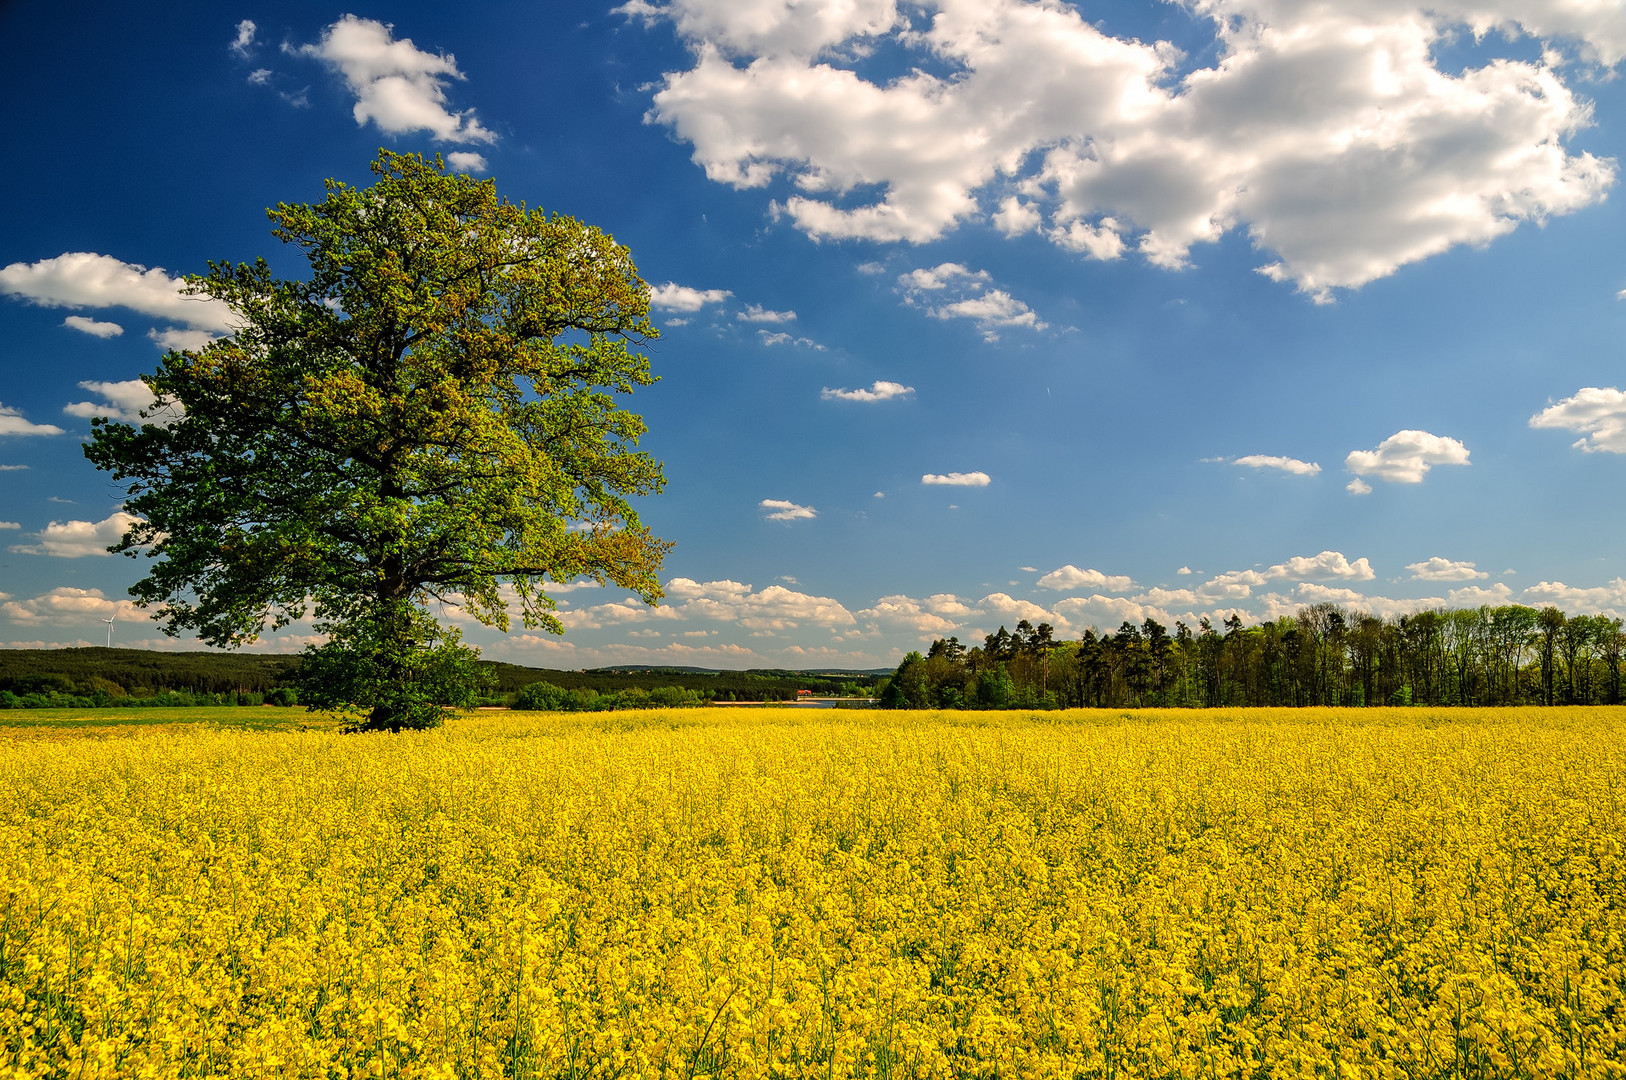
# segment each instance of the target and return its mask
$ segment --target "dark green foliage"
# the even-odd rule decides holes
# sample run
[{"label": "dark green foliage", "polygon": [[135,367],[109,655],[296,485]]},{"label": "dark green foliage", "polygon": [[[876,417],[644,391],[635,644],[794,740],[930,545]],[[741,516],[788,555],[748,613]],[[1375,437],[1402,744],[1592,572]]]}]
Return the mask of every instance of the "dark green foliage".
[{"label": "dark green foliage", "polygon": [[586,687],[567,689],[548,682],[535,682],[516,691],[511,700],[511,707],[517,710],[538,711],[605,711],[634,708],[672,708],[704,705],[709,700],[698,691],[672,686],[663,686],[650,690],[634,687],[602,694]]},{"label": "dark green foliage", "polygon": [[485,625],[507,630],[511,607],[525,625],[563,632],[545,583],[585,578],[626,588],[651,604],[661,597],[657,571],[668,546],[641,524],[631,500],[663,489],[662,465],[637,448],[645,423],[616,399],[656,380],[638,347],[658,335],[648,320],[649,294],[627,251],[597,229],[501,199],[493,182],[445,171],[440,160],[380,150],[370,188],[329,181],[320,204],[280,204],[268,211],[274,235],[308,263],[306,278],[277,279],[267,261],[211,264],[208,273],[188,277],[188,292],[230,308],[234,331],[194,349],[170,351],[143,381],[156,400],[137,425],[96,417],[84,454],[121,484],[132,522],[114,551],[150,560],[130,592],[171,636],[189,630],[212,646],[236,647],[310,613],[329,643],[308,655],[300,686],[307,706],[365,718],[361,729],[395,731],[438,723],[441,707],[472,703],[485,689],[471,651],[434,629],[428,605],[449,602]]},{"label": "dark green foliage", "polygon": [[471,708],[493,691],[496,683],[489,670],[479,665],[477,651],[461,645],[459,630],[442,628],[433,618],[409,604],[380,605],[378,612],[337,627],[327,643],[306,649],[297,677],[299,698],[306,707],[353,718],[355,730],[382,731],[420,730],[440,726],[446,708]]},{"label": "dark green foliage", "polygon": [[881,702],[888,707],[968,708],[1322,706],[1433,706],[1626,704],[1626,633],[1621,619],[1510,605],[1451,611],[1429,611],[1384,618],[1323,603],[1300,609],[1296,614],[1248,628],[1234,612],[1216,627],[1205,617],[1195,629],[1178,622],[1172,634],[1154,619],[1123,623],[1113,634],[1087,629],[1078,641],[1053,641],[1050,626],[1019,623],[1014,634],[1002,628],[968,651],[954,638],[936,641],[923,659],[912,652],[895,673]]}]

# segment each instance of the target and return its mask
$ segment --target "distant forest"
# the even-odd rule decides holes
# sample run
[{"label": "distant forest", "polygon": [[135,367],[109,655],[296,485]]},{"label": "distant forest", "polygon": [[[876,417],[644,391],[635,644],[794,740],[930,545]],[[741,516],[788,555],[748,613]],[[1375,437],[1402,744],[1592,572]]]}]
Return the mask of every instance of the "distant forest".
[{"label": "distant forest", "polygon": [[1620,619],[1517,605],[1434,611],[1385,618],[1319,603],[1275,621],[1246,627],[1235,613],[1216,627],[1204,617],[1195,629],[1177,621],[1172,633],[1157,621],[1124,622],[1115,634],[1086,630],[1080,640],[1056,640],[1050,624],[1018,623],[1014,634],[1003,627],[969,649],[953,637],[935,641],[926,655],[910,653],[882,691],[883,708],[1232,707],[1236,706],[1499,705],[1622,704],[1626,637]]},{"label": "distant forest", "polygon": [[[228,652],[167,652],[97,647],[59,649],[0,649],[0,706],[140,704],[146,702],[158,705],[292,703],[298,696],[288,691],[298,683],[299,656],[252,655]],[[885,672],[801,672],[785,670],[724,671],[649,667],[564,671],[483,661],[496,675],[496,703],[503,703],[522,687],[543,681],[567,690],[586,689],[602,694],[673,687],[694,692],[707,701],[779,701],[795,699],[802,689],[819,696],[862,696],[876,693]]]}]

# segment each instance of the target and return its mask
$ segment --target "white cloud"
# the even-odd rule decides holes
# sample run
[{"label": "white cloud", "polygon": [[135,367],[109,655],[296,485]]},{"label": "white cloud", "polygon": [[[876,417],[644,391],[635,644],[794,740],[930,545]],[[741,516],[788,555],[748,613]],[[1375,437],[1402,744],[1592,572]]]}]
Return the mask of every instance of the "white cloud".
[{"label": "white cloud", "polygon": [[31,423],[17,409],[0,404],[0,436],[11,435],[48,435],[63,434],[63,429],[54,425]]},{"label": "white cloud", "polygon": [[1188,566],[1181,566],[1176,572],[1177,574],[1182,576],[1191,575],[1194,571]]},{"label": "white cloud", "polygon": [[[1093,258],[1114,258],[1131,248],[1156,266],[1184,267],[1194,246],[1241,228],[1265,255],[1264,273],[1322,300],[1457,245],[1481,245],[1524,224],[1597,204],[1615,180],[1615,163],[1568,147],[1592,123],[1590,105],[1572,91],[1554,51],[1572,47],[1581,59],[1610,66],[1626,54],[1626,21],[1612,0],[1443,0],[1435,4],[1382,0],[1336,5],[1257,0],[1198,0],[1190,6],[1213,27],[1212,66],[1185,71],[1181,52],[1167,43],[1112,37],[1070,5],[1012,0],[930,0],[912,20],[890,0],[852,0],[836,4],[634,0],[618,10],[646,21],[668,19],[693,50],[692,68],[667,74],[655,91],[649,121],[670,127],[713,181],[744,189],[789,182],[797,191],[772,206],[814,238],[926,242],[985,215],[1010,236],[1040,228],[1054,243]],[[1497,55],[1459,72],[1436,66],[1437,45],[1466,29]],[[870,82],[844,63],[883,44],[901,53],[908,75]],[[1546,44],[1549,60],[1531,61],[1523,36]]]},{"label": "white cloud", "polygon": [[786,332],[774,332],[760,329],[756,332],[765,346],[790,345],[797,347],[808,348],[818,351],[825,351],[825,346],[809,338],[803,337],[798,337]]},{"label": "white cloud", "polygon": [[15,624],[23,626],[74,626],[114,618],[120,622],[147,622],[151,616],[128,600],[110,600],[99,588],[84,589],[62,586],[28,600],[11,600],[0,604],[0,614]]},{"label": "white cloud", "polygon": [[444,161],[454,171],[460,173],[485,173],[488,169],[488,161],[482,154],[466,151],[457,151],[446,154]]},{"label": "white cloud", "polygon": [[5,521],[0,521],[0,530],[19,530],[21,527],[20,523]]},{"label": "white cloud", "polygon": [[1038,332],[1049,327],[1026,304],[1000,289],[989,288],[992,279],[986,271],[972,271],[959,263],[944,263],[932,268],[919,268],[898,276],[898,285],[907,305],[923,307],[929,316],[942,320],[964,318],[973,320],[987,341],[997,341],[1000,328],[1024,327]]},{"label": "white cloud", "polygon": [[1086,587],[1122,593],[1133,587],[1134,583],[1130,577],[1119,575],[1107,575],[1095,569],[1082,570],[1072,565],[1068,564],[1042,576],[1037,583],[1040,587],[1057,590],[1072,590]]},{"label": "white cloud", "polygon": [[856,618],[894,629],[906,629],[917,633],[944,636],[955,634],[964,624],[966,618],[975,615],[976,611],[952,594],[944,593],[917,600],[902,594],[886,596],[876,601],[872,607],[855,612]]},{"label": "white cloud", "polygon": [[[1426,431],[1407,429],[1387,438],[1375,450],[1350,452],[1345,460],[1346,469],[1359,479],[1368,477],[1394,483],[1420,483],[1434,465],[1470,465],[1469,452],[1463,443],[1453,438],[1434,435]],[[1365,494],[1371,488],[1357,489],[1353,482],[1348,489],[1358,494]]]},{"label": "white cloud", "polygon": [[1346,490],[1355,495],[1361,496],[1370,494],[1374,489],[1370,485],[1358,477],[1349,482],[1346,486]]},{"label": "white cloud", "polygon": [[147,336],[165,351],[197,352],[216,338],[208,331],[176,328],[171,327],[163,330],[150,330]]},{"label": "white cloud", "polygon": [[[88,418],[99,416],[138,426],[144,423],[157,423],[161,425],[178,418],[182,411],[177,402],[160,406],[145,383],[139,379],[116,382],[81,381],[78,386],[103,398],[101,402],[85,402],[71,403],[63,408],[64,413],[75,417]],[[141,414],[144,410],[152,415],[145,419]]]},{"label": "white cloud", "polygon": [[1302,579],[1371,580],[1375,576],[1367,558],[1362,557],[1352,562],[1340,552],[1326,550],[1314,556],[1297,556],[1272,566],[1263,573],[1269,580],[1292,579]]},{"label": "white cloud", "polygon": [[119,542],[130,527],[142,519],[123,511],[118,511],[99,522],[80,521],[50,522],[45,529],[34,535],[38,543],[11,545],[9,550],[17,553],[45,555],[64,558],[110,555],[108,547]]},{"label": "white cloud", "polygon": [[906,397],[914,393],[914,388],[895,382],[877,379],[869,388],[861,388],[852,390],[823,388],[820,397],[825,400],[838,400],[869,403],[890,400],[895,398]]},{"label": "white cloud", "polygon": [[775,521],[790,521],[816,518],[816,512],[813,507],[799,505],[785,500],[765,499],[758,504],[762,509],[774,511],[766,515],[766,520]]},{"label": "white cloud", "polygon": [[1457,608],[1475,608],[1481,606],[1503,606],[1512,602],[1513,592],[1507,584],[1498,582],[1488,588],[1479,586],[1469,586],[1449,591],[1448,596],[1450,606]]},{"label": "white cloud", "polygon": [[0,291],[43,307],[74,308],[123,307],[151,316],[172,320],[195,330],[228,333],[235,327],[230,310],[224,303],[207,297],[184,295],[185,281],[171,277],[162,269],[124,262],[111,256],[87,252],[72,252],[33,263],[13,263],[0,269]]},{"label": "white cloud", "polygon": [[1531,606],[1550,605],[1559,607],[1568,614],[1600,614],[1616,617],[1626,616],[1626,579],[1617,577],[1604,586],[1591,588],[1572,587],[1560,582],[1542,581],[1524,590],[1520,597],[1521,602]]},{"label": "white cloud", "polygon": [[447,79],[464,80],[452,55],[423,52],[409,38],[394,39],[392,25],[347,14],[326,28],[318,44],[301,46],[290,51],[320,60],[342,75],[357,100],[352,113],[359,126],[371,119],[381,131],[392,134],[426,131],[445,143],[495,142],[497,137],[478,122],[472,109],[454,113],[447,108]]},{"label": "white cloud", "polygon": [[921,482],[926,485],[977,487],[987,487],[991,482],[991,478],[987,473],[979,471],[973,472],[958,472],[943,474],[923,474]]},{"label": "white cloud", "polygon": [[979,612],[987,617],[1013,623],[1026,619],[1035,625],[1045,621],[1065,633],[1071,629],[1070,622],[1065,616],[1028,601],[1016,599],[1005,593],[992,593],[978,601]]},{"label": "white cloud", "polygon": [[945,262],[933,268],[919,268],[898,276],[898,282],[907,297],[916,293],[940,291],[953,285],[977,290],[992,280],[986,270],[972,271],[959,263]]},{"label": "white cloud", "polygon": [[807,625],[830,627],[853,626],[853,615],[836,600],[798,592],[775,585],[756,592],[747,584],[726,580],[701,583],[688,578],[675,578],[665,584],[665,591],[678,617],[685,620],[705,618],[736,623],[750,630],[785,630]]},{"label": "white cloud", "polygon": [[1626,453],[1626,393],[1617,388],[1584,387],[1570,397],[1553,404],[1529,419],[1529,427],[1539,429],[1561,429],[1579,433],[1583,436],[1571,445],[1588,452]]},{"label": "white cloud", "polygon": [[775,324],[788,322],[796,320],[797,316],[794,311],[777,311],[764,308],[756,304],[749,304],[747,308],[736,315],[738,321],[754,323],[768,323]]},{"label": "white cloud", "polygon": [[238,23],[236,35],[229,48],[240,56],[246,57],[255,42],[257,28],[255,22],[245,18]]},{"label": "white cloud", "polygon": [[1406,565],[1406,569],[1413,571],[1413,580],[1436,581],[1463,581],[1487,578],[1489,573],[1477,570],[1473,562],[1448,560],[1442,557],[1435,556],[1423,561]]},{"label": "white cloud", "polygon": [[107,338],[121,336],[124,332],[123,326],[114,322],[100,321],[83,316],[71,315],[65,318],[62,325],[96,337]]},{"label": "white cloud", "polygon": [[1247,455],[1234,459],[1233,464],[1259,469],[1270,468],[1296,475],[1316,475],[1322,470],[1319,464],[1287,457],[1267,455]]},{"label": "white cloud", "polygon": [[274,73],[271,69],[263,68],[252,70],[247,77],[247,82],[251,85],[261,86],[269,85]]},{"label": "white cloud", "polygon": [[992,220],[998,229],[1008,237],[1013,237],[1037,230],[1042,220],[1041,213],[1033,203],[1024,201],[1015,196],[1009,196],[1001,203],[1001,209],[992,216]]},{"label": "white cloud", "polygon": [[702,290],[670,282],[652,287],[650,291],[650,306],[663,310],[686,312],[694,312],[709,304],[721,303],[733,295],[731,291],[716,289]]}]

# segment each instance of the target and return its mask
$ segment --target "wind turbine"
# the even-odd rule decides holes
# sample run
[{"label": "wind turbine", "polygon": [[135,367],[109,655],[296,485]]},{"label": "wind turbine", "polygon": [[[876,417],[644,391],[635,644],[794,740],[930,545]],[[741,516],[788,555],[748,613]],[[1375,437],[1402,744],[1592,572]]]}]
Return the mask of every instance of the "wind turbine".
[{"label": "wind turbine", "polygon": [[109,649],[111,646],[111,640],[112,628],[115,617],[111,617],[103,621],[108,625],[108,636],[107,641]]}]

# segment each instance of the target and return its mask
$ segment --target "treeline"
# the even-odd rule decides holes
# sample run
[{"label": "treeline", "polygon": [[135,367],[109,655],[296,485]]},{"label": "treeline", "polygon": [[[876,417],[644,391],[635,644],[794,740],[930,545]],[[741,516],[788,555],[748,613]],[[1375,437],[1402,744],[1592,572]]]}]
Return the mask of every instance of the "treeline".
[{"label": "treeline", "polygon": [[972,649],[952,637],[935,641],[927,654],[909,653],[880,694],[882,708],[1228,707],[1233,706],[1501,705],[1622,704],[1626,639],[1621,619],[1515,605],[1423,612],[1386,618],[1323,603],[1302,608],[1293,616],[1246,628],[1236,613],[1214,626],[1204,617],[1195,629],[1177,621],[1172,632],[1149,617],[1138,625],[1126,620],[1114,634],[1087,630],[1079,641],[1056,640],[1051,625],[1020,622],[1013,634],[1003,627]]},{"label": "treeline", "polygon": [[[271,656],[223,652],[165,652],[97,647],[45,650],[0,648],[0,708],[43,708],[219,705],[228,704],[297,704],[300,666],[299,655]],[[495,677],[495,691],[485,704],[508,704],[522,688],[541,682],[575,693],[570,708],[640,707],[655,700],[736,701],[789,701],[805,689],[817,696],[849,697],[875,694],[884,676],[859,672],[828,674],[775,670],[722,671],[670,668],[602,669],[590,671],[564,671],[482,661]]]}]

